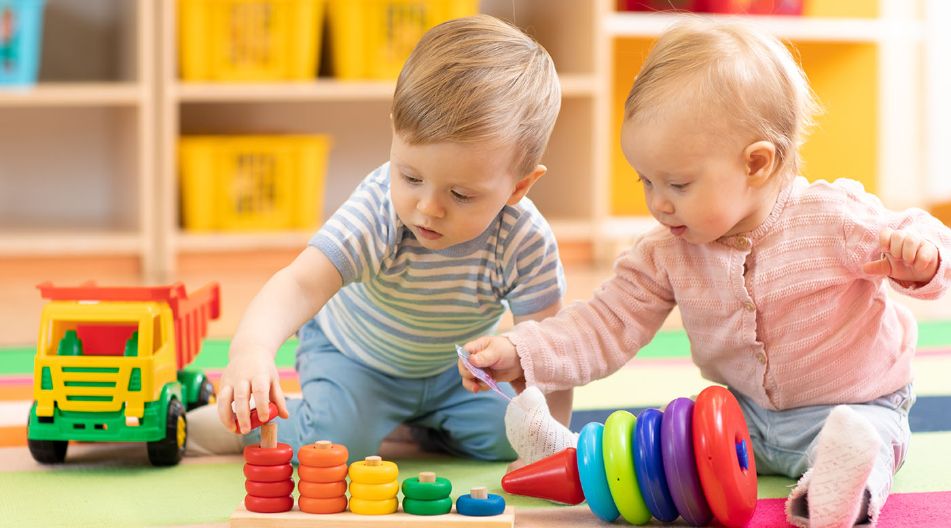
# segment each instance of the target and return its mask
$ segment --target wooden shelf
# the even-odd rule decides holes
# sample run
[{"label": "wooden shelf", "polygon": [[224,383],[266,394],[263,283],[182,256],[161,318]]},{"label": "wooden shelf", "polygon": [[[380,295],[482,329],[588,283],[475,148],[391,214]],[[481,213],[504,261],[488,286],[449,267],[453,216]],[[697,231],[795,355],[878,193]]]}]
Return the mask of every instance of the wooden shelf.
[{"label": "wooden shelf", "polygon": [[[919,39],[924,35],[923,25],[919,22],[876,19],[827,18],[784,16],[744,16],[706,15],[702,16],[736,20],[756,26],[782,39],[793,41],[876,43],[893,37]],[[657,37],[673,24],[695,15],[668,13],[614,13],[604,18],[603,29],[609,34],[616,37],[637,37],[648,38]]]},{"label": "wooden shelf", "polygon": [[[180,82],[173,86],[170,93],[171,97],[181,102],[224,103],[239,103],[349,101],[389,101],[392,97],[396,82],[388,81],[340,81],[328,79],[320,79],[315,81],[305,82],[270,83],[194,83]],[[561,76],[563,93],[566,97],[590,95],[594,93],[596,81],[593,75],[570,74]]]},{"label": "wooden shelf", "polygon": [[175,239],[175,246],[178,251],[185,252],[217,252],[240,251],[270,249],[286,249],[303,248],[314,234],[315,230],[305,231],[286,231],[239,233],[194,233],[179,231]]},{"label": "wooden shelf", "polygon": [[62,106],[130,106],[139,104],[143,99],[143,89],[135,82],[103,82],[101,83],[42,83],[28,87],[5,87],[0,90],[0,107],[39,107]]},{"label": "wooden shelf", "polygon": [[3,233],[0,237],[0,256],[19,256],[90,255],[136,255],[142,251],[143,241],[141,234],[131,231],[90,230],[72,229],[55,229],[39,230],[2,228]]}]

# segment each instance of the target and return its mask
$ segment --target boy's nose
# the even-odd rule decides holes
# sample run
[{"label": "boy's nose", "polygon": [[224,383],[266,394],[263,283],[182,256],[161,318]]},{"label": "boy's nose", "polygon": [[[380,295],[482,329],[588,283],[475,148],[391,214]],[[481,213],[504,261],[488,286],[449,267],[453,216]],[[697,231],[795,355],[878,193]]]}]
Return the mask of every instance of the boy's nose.
[{"label": "boy's nose", "polygon": [[424,215],[431,217],[439,218],[444,215],[444,210],[434,198],[423,198],[417,202],[417,210]]}]

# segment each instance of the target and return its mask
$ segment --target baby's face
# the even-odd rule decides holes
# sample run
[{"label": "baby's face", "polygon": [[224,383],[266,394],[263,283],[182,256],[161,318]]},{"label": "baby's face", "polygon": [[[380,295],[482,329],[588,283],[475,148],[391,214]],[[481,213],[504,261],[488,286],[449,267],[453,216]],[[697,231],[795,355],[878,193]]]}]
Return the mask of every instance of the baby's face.
[{"label": "baby's face", "polygon": [[443,249],[477,238],[498,214],[514,192],[517,178],[512,168],[514,147],[491,147],[481,144],[468,144],[449,142],[415,145],[405,142],[398,134],[394,134],[391,146],[391,195],[398,216],[425,248],[436,250]]},{"label": "baby's face", "polygon": [[628,119],[622,126],[621,143],[625,157],[638,174],[644,188],[648,208],[653,216],[676,236],[695,244],[708,243],[722,237],[750,231],[762,220],[761,210],[772,205],[765,202],[763,194],[750,186],[743,153],[746,142],[693,117],[687,112],[671,112],[662,118],[647,120]]}]

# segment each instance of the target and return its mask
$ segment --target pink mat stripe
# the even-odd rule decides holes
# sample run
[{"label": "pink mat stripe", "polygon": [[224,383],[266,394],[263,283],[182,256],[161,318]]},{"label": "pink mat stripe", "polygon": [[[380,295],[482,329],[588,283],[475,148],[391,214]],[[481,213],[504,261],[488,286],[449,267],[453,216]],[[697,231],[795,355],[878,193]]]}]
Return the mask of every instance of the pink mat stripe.
[{"label": "pink mat stripe", "polygon": [[[880,515],[877,528],[932,528],[951,525],[951,491],[892,494],[888,499]],[[784,507],[785,499],[760,499],[753,517],[747,528],[795,528],[786,522]]]}]

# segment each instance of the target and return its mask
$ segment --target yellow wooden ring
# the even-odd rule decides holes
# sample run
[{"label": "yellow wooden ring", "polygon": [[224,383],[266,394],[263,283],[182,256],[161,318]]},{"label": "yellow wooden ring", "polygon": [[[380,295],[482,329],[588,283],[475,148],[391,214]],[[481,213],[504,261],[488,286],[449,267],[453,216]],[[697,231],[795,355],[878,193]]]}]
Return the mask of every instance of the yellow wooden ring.
[{"label": "yellow wooden ring", "polygon": [[628,523],[637,525],[646,524],[652,517],[641,494],[636,477],[633,460],[633,435],[636,419],[634,415],[627,411],[619,410],[612,413],[605,422],[603,434],[603,454],[605,471],[610,491],[616,506],[621,515]]},{"label": "yellow wooden ring", "polygon": [[366,515],[384,515],[394,513],[398,510],[398,502],[396,498],[381,500],[370,500],[355,498],[351,498],[349,504],[351,513]]},{"label": "yellow wooden ring", "polygon": [[370,484],[354,481],[350,481],[349,490],[352,497],[367,500],[384,500],[396,497],[400,488],[398,480],[394,480],[389,482],[378,484]]},{"label": "yellow wooden ring", "polygon": [[372,466],[367,465],[365,461],[358,461],[351,464],[348,471],[351,481],[354,481],[369,484],[382,484],[398,480],[398,468],[396,464],[390,461],[382,461],[377,465]]}]

